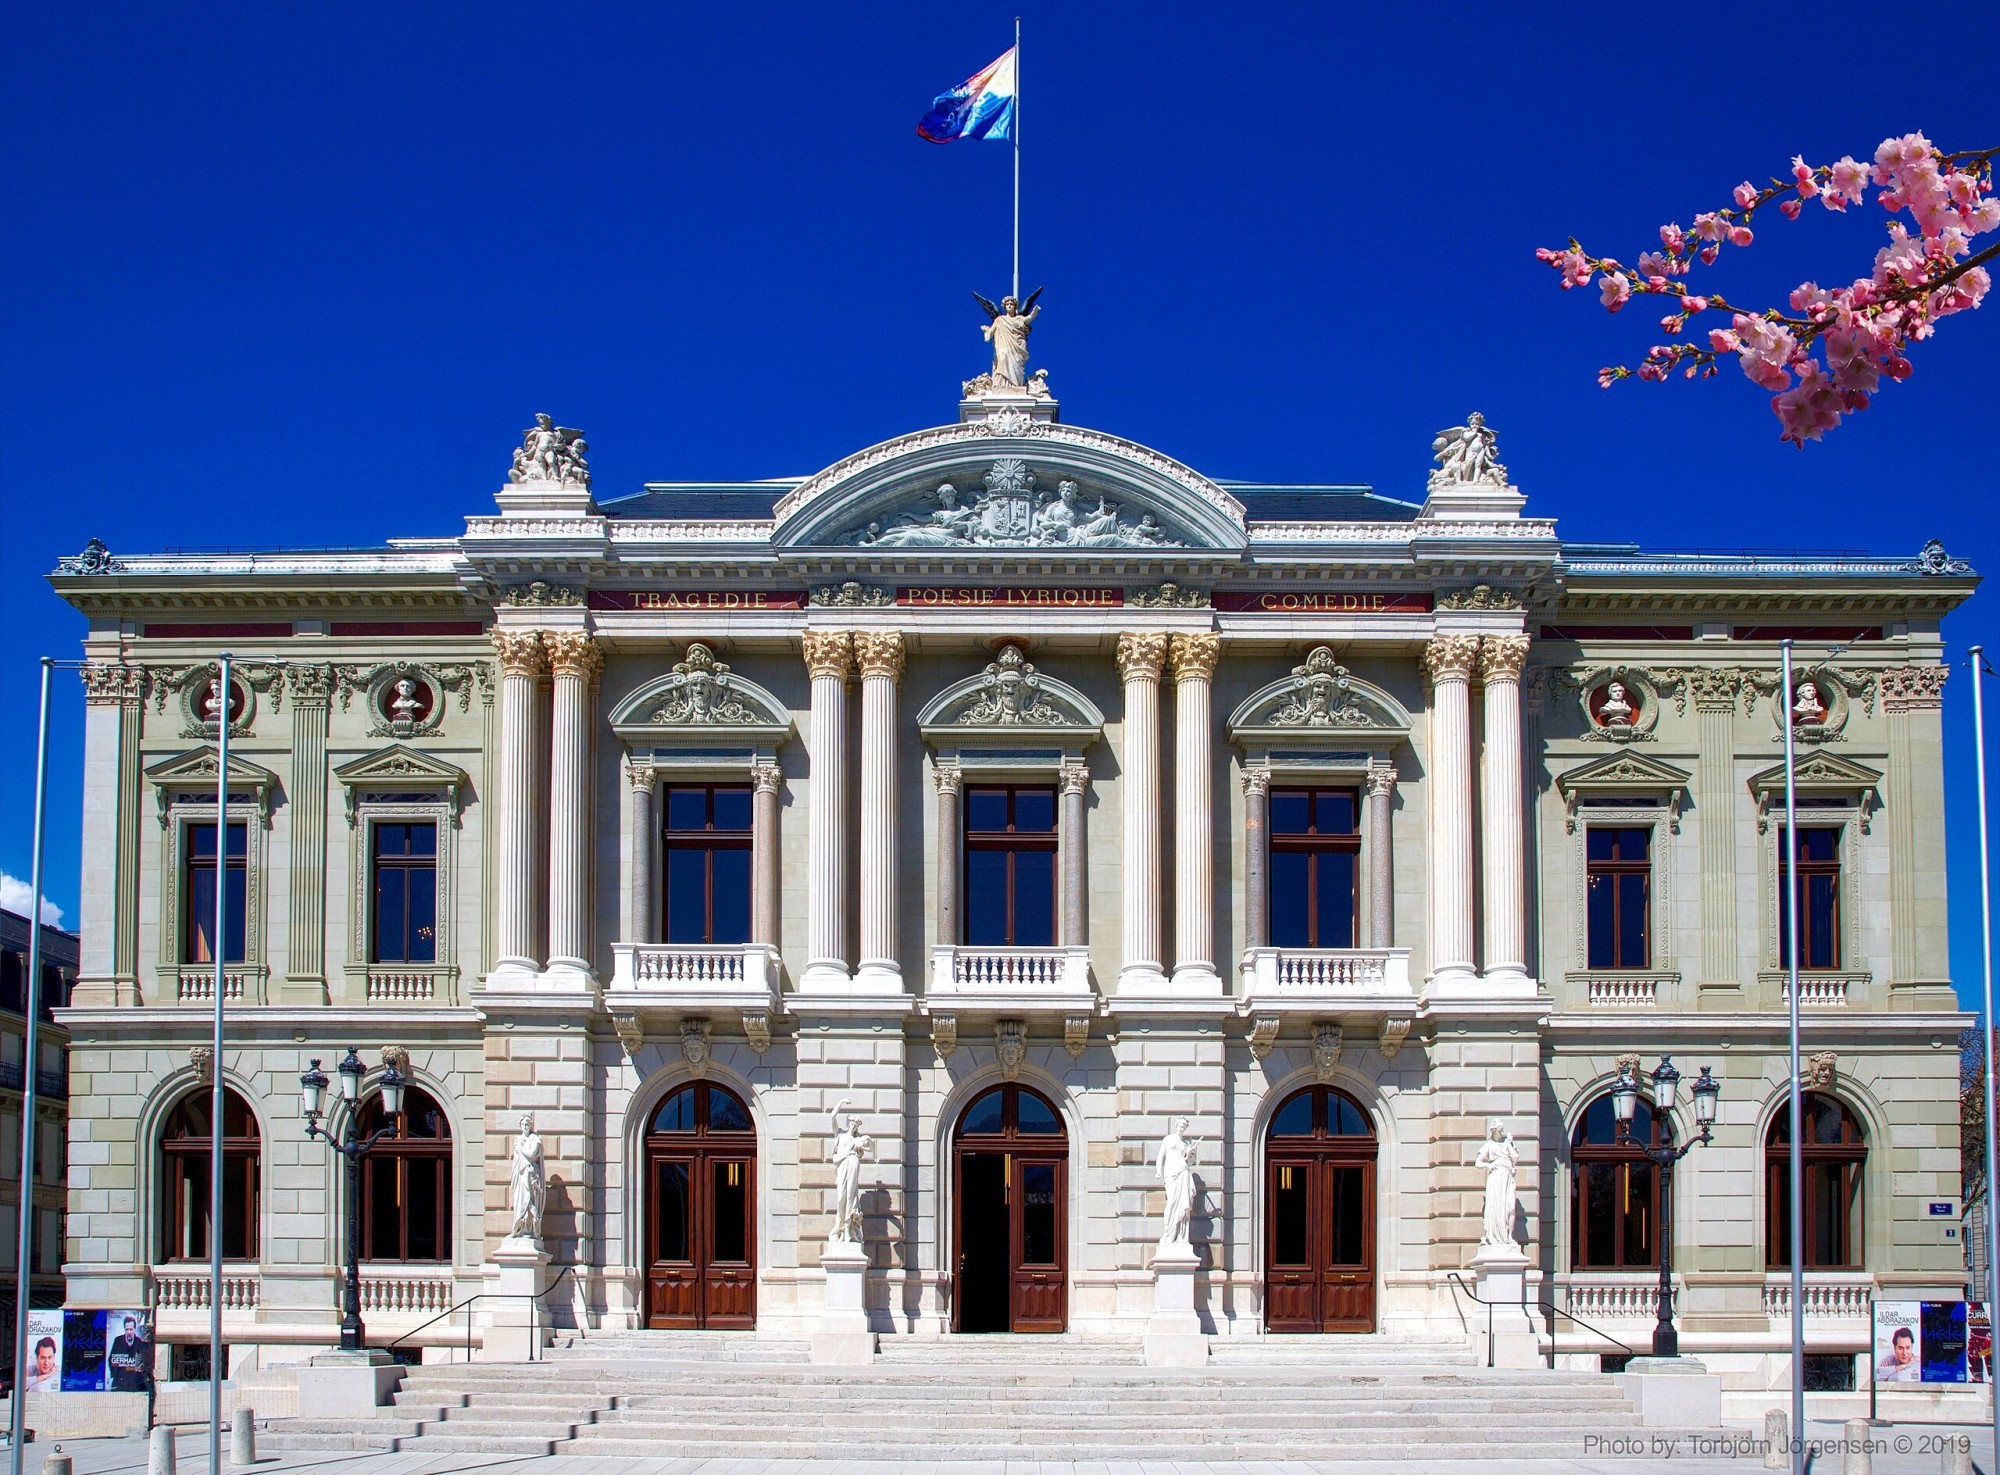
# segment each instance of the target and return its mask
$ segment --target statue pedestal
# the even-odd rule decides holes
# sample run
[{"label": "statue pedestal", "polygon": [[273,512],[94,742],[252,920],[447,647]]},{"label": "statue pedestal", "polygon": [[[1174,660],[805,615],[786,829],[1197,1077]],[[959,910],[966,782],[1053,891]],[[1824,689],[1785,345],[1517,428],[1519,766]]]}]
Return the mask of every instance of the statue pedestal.
[{"label": "statue pedestal", "polygon": [[1721,1377],[1709,1373],[1704,1363],[1691,1358],[1642,1356],[1631,1359],[1621,1373],[1614,1375],[1637,1409],[1642,1427],[1669,1427],[1681,1429],[1714,1428],[1721,1427]]},{"label": "statue pedestal", "polygon": [[1531,1263],[1518,1247],[1481,1245],[1469,1263],[1474,1291],[1481,1301],[1495,1304],[1468,1307],[1467,1329],[1469,1346],[1482,1363],[1488,1361],[1490,1325],[1492,1366],[1519,1368],[1542,1366],[1536,1315],[1530,1302],[1527,1278]]},{"label": "statue pedestal", "polygon": [[548,1310],[539,1298],[547,1288],[547,1270],[552,1257],[533,1240],[510,1236],[494,1249],[485,1271],[486,1291],[490,1299],[480,1304],[487,1308],[480,1320],[485,1332],[478,1358],[483,1361],[532,1361],[549,1341]]},{"label": "statue pedestal", "polygon": [[345,1418],[372,1415],[375,1409],[389,1403],[406,1370],[394,1362],[385,1350],[373,1348],[356,1351],[333,1351],[316,1355],[297,1372],[298,1409],[303,1418]]},{"label": "statue pedestal", "polygon": [[1196,1304],[1196,1280],[1201,1260],[1190,1244],[1184,1242],[1156,1247],[1152,1265],[1155,1281],[1155,1307],[1143,1344],[1147,1365],[1159,1367],[1200,1367],[1208,1361],[1208,1342],[1202,1331]]},{"label": "statue pedestal", "polygon": [[863,1246],[850,1242],[829,1241],[822,1254],[821,1263],[825,1278],[825,1296],[819,1326],[811,1339],[810,1356],[812,1363],[828,1365],[866,1365],[872,1361],[878,1341],[869,1323],[865,1300],[869,1256]]},{"label": "statue pedestal", "polygon": [[503,517],[527,517],[566,516],[581,518],[596,515],[596,510],[590,489],[576,483],[537,480],[506,484],[495,496]]}]

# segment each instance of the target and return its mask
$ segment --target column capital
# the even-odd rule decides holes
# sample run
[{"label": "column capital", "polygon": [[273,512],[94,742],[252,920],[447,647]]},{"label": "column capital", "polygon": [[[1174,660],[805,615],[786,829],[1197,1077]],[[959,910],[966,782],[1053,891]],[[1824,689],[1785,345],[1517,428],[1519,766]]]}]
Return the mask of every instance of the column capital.
[{"label": "column capital", "polygon": [[635,788],[650,788],[657,780],[657,771],[651,759],[629,754],[623,760],[621,765],[623,774],[629,785]]},{"label": "column capital", "polygon": [[136,704],[143,699],[146,681],[144,668],[113,662],[88,662],[82,668],[80,674],[86,689],[86,705],[107,705]]},{"label": "column capital", "polygon": [[1482,638],[1479,655],[1480,674],[1485,682],[1518,682],[1530,648],[1530,637],[1525,634],[1489,635]]},{"label": "column capital", "polygon": [[844,681],[854,673],[852,632],[844,630],[809,630],[802,633],[803,655],[812,678],[833,677]]},{"label": "column capital", "polygon": [[1080,795],[1088,792],[1090,780],[1090,772],[1087,765],[1079,763],[1073,764],[1066,763],[1059,770],[1059,776],[1061,791],[1064,795]]},{"label": "column capital", "polygon": [[1124,681],[1142,680],[1157,681],[1168,650],[1168,635],[1163,632],[1127,633],[1120,635],[1117,645],[1116,657],[1121,677]]},{"label": "column capital", "polygon": [[1424,649],[1422,660],[1427,673],[1434,683],[1447,680],[1468,681],[1477,657],[1480,645],[1480,636],[1468,634],[1435,635]]},{"label": "column capital", "polygon": [[503,675],[539,676],[548,670],[547,652],[543,644],[541,632],[532,630],[493,630],[491,636],[500,660]]},{"label": "column capital", "polygon": [[1267,768],[1245,768],[1240,775],[1242,788],[1245,795],[1251,797],[1263,797],[1268,795],[1271,781],[1271,771]]},{"label": "column capital", "polygon": [[853,632],[852,645],[856,662],[863,678],[886,677],[893,681],[899,678],[904,666],[905,653],[902,632],[893,630],[866,630]]},{"label": "column capital", "polygon": [[1221,636],[1213,632],[1175,632],[1171,637],[1170,660],[1173,677],[1176,681],[1193,680],[1207,681],[1211,679],[1220,654]]},{"label": "column capital", "polygon": [[780,787],[782,776],[779,766],[771,762],[760,762],[752,766],[751,773],[754,791],[759,794],[776,793]]},{"label": "column capital", "polygon": [[1397,770],[1390,764],[1374,764],[1368,769],[1365,781],[1367,792],[1372,796],[1386,796],[1393,795],[1397,782]]},{"label": "column capital", "polygon": [[933,770],[933,780],[939,795],[957,796],[961,793],[963,776],[962,769],[957,763],[937,763]]},{"label": "column capital", "polygon": [[289,666],[283,673],[288,693],[295,704],[319,705],[329,703],[335,684],[335,673],[332,666],[320,662]]},{"label": "column capital", "polygon": [[587,680],[594,679],[602,665],[603,655],[593,635],[586,631],[542,632],[542,639],[551,670],[556,675],[580,676]]},{"label": "column capital", "polygon": [[1887,668],[1881,674],[1881,688],[1885,712],[1901,712],[1941,708],[1942,689],[1949,674],[1949,668],[1941,664],[1929,665],[1906,665]]}]

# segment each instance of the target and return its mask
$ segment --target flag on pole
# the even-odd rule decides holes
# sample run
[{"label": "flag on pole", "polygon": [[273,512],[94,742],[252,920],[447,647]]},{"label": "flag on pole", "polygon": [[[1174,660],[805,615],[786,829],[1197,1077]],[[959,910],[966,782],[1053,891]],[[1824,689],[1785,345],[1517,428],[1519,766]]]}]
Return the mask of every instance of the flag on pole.
[{"label": "flag on pole", "polygon": [[944,144],[964,138],[1010,141],[1014,138],[1017,108],[1017,47],[1011,48],[964,83],[936,97],[931,109],[917,125],[918,134],[930,142]]}]

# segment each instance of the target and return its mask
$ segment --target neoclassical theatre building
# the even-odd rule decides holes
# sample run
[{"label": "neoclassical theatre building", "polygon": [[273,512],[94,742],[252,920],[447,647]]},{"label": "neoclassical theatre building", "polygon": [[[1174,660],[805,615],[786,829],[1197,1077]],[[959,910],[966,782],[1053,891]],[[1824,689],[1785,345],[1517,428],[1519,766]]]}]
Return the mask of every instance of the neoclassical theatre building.
[{"label": "neoclassical theatre building", "polygon": [[[882,441],[807,478],[592,492],[575,433],[538,423],[493,507],[452,535],[328,553],[114,555],[95,544],[51,581],[88,620],[81,975],[74,991],[67,1276],[72,1305],[156,1307],[163,1344],[206,1337],[208,1072],[227,1083],[224,1330],[237,1368],[292,1362],[333,1342],[349,1205],[335,1157],[301,1131],[298,1076],[359,1050],[362,1126],[390,1128],[360,1176],[363,1310],[384,1343],[493,1284],[493,1252],[510,1228],[508,1160],[524,1114],[545,1143],[553,1317],[567,1326],[811,1332],[823,1311],[835,1109],[859,1116],[867,1315],[884,1338],[1018,1332],[1137,1337],[1153,1314],[1159,1142],[1181,1115],[1197,1159],[1197,1310],[1213,1338],[1377,1332],[1460,1337],[1478,1314],[1457,1284],[1482,1235],[1477,1148],[1495,1118],[1514,1136],[1530,1293],[1606,1334],[1548,1319],[1560,1351],[1587,1360],[1647,1348],[1660,1252],[1671,1235],[1683,1347],[1746,1388],[1781,1380],[1788,1325],[1784,915],[1798,906],[1808,1071],[1807,1340],[1828,1386],[1866,1376],[1867,1300],[1963,1294],[1958,1198],[1957,1009],[1946,956],[1940,621],[1977,583],[1941,546],[1898,558],[1699,556],[1570,543],[1526,510],[1479,418],[1439,437],[1427,486],[1413,454],[1409,501],[1353,486],[1220,482],[1160,451],[1064,422],[1039,379],[1022,391],[971,384],[955,422]],[[1625,1056],[1649,1074],[1661,1054],[1722,1084],[1716,1138],[1683,1161],[1665,1224],[1656,1172],[1614,1132],[1610,1089]],[[1800,749],[1799,874],[1784,866],[1783,731]],[[1637,1107],[1639,1135],[1687,1140],[1687,1084],[1671,1113]],[[228,1048],[206,1049],[217,949],[225,962]],[[397,1118],[374,1093],[389,1060],[413,1083]],[[440,1357],[464,1337],[462,1312],[413,1337]],[[227,814],[216,813],[218,723],[230,729]],[[1798,641],[1799,679],[1781,690],[1778,640]]]}]

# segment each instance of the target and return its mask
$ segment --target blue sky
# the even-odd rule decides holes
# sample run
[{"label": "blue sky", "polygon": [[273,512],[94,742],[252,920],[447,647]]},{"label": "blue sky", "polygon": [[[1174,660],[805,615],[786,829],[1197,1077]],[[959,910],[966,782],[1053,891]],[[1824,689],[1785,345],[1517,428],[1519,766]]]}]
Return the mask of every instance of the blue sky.
[{"label": "blue sky", "polygon": [[[82,625],[39,576],[94,534],[118,549],[229,545],[346,545],[457,530],[489,501],[534,410],[586,428],[601,493],[656,479],[801,475],[890,434],[951,418],[957,382],[983,367],[972,288],[998,297],[1009,273],[1008,150],[997,144],[926,145],[913,131],[932,96],[994,58],[1023,14],[1024,278],[1048,288],[1034,348],[1072,420],[1138,439],[1221,477],[1355,481],[1417,499],[1434,430],[1482,409],[1534,514],[1559,516],[1565,535],[1671,546],[1914,550],[1932,535],[1988,573],[2000,568],[1990,478],[2000,305],[1950,321],[1873,408],[1804,453],[1781,444],[1763,395],[1733,373],[1708,384],[1596,388],[1594,370],[1653,341],[1642,312],[1607,318],[1584,293],[1561,294],[1531,252],[1569,236],[1631,260],[1661,224],[1726,202],[1730,187],[1920,128],[1946,148],[2000,144],[2000,119],[1980,86],[1947,84],[1939,55],[1992,57],[2000,9],[1964,3],[1928,17],[1921,51],[1882,76],[1880,7],[1738,3],[1614,13],[1551,7],[979,3],[947,5],[39,4],[11,6],[0,128],[8,195],[0,225],[0,398],[14,431],[0,481],[0,870],[27,875],[36,655],[74,656]],[[1882,236],[1875,210],[1771,223],[1713,279],[1739,300],[1773,300],[1803,277],[1840,281],[1863,270]],[[1977,893],[1969,681],[1961,665],[1946,689],[1955,977],[1977,991]],[[48,889],[75,917],[81,692],[70,674],[58,680]],[[1953,649],[2000,634],[1989,593],[1946,625]]]}]

